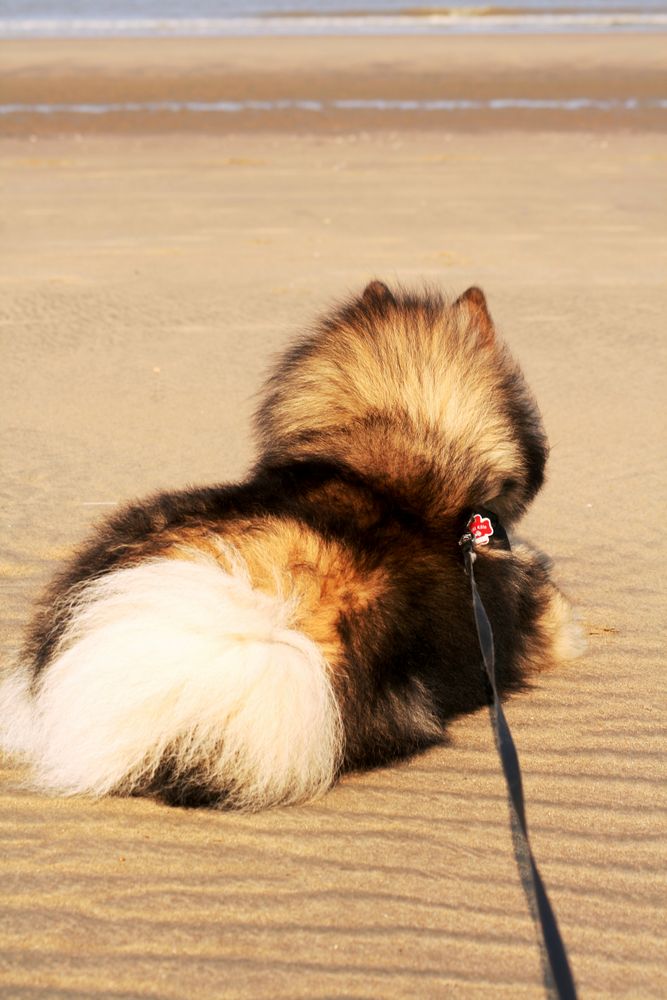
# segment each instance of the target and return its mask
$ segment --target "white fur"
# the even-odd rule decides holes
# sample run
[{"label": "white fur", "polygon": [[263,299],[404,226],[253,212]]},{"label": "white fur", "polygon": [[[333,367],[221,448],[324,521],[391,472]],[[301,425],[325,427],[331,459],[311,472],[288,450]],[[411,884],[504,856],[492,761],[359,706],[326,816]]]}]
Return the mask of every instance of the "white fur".
[{"label": "white fur", "polygon": [[166,751],[183,774],[195,767],[210,791],[228,792],[233,806],[249,809],[305,799],[324,791],[334,780],[342,752],[341,721],[327,666],[313,640],[289,627],[294,604],[253,589],[240,562],[228,574],[214,561],[198,556],[191,559],[158,559],[108,574],[83,589],[73,619],[32,698],[23,677],[14,673],[0,688],[0,745],[29,754],[40,786],[60,792],[101,795],[111,791],[131,792],[154,773]]}]

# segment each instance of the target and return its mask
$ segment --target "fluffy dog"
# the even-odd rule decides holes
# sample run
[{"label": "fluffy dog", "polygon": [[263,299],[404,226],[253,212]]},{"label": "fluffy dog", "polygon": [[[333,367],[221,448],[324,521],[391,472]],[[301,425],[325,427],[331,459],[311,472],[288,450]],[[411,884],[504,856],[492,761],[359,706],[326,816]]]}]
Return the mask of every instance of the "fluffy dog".
[{"label": "fluffy dog", "polygon": [[[538,410],[515,361],[497,336],[482,291],[472,287],[453,303],[434,293],[415,294],[373,281],[361,295],[332,312],[286,354],[269,380],[256,418],[261,457],[245,482],[165,493],[121,509],[101,526],[53,583],[35,614],[19,665],[0,687],[0,727],[4,748],[27,755],[38,785],[63,794],[154,794],[173,804],[203,804],[252,810],[320,795],[343,771],[385,764],[441,741],[447,720],[484,705],[486,697],[469,591],[458,542],[474,509],[486,507],[509,529],[541,487],[548,448]],[[577,652],[569,607],[550,580],[544,559],[527,549],[480,548],[475,575],[494,630],[500,693],[520,688],[530,671],[555,663]]]}]

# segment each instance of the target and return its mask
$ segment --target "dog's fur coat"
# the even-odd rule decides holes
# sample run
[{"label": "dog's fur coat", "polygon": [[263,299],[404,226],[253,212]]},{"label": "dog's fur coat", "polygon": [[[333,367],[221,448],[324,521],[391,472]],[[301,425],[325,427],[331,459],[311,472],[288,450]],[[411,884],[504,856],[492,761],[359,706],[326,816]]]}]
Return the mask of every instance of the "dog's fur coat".
[{"label": "dog's fur coat", "polygon": [[[0,687],[0,733],[4,748],[27,754],[39,785],[59,792],[155,794],[170,802],[254,809],[313,797],[329,787],[342,771],[386,763],[442,740],[446,720],[484,705],[485,693],[469,592],[458,545],[470,508],[486,506],[510,528],[542,484],[547,445],[535,403],[514,360],[496,336],[483,294],[473,287],[452,304],[435,294],[394,293],[375,281],[360,296],[324,318],[313,332],[287,353],[270,380],[257,418],[261,458],[245,483],[162,494],[125,508],[106,521],[52,585],[35,616],[20,664]],[[495,634],[499,689],[505,693],[521,686],[527,673],[576,652],[569,608],[548,577],[544,559],[526,548],[480,550],[476,576]]]}]

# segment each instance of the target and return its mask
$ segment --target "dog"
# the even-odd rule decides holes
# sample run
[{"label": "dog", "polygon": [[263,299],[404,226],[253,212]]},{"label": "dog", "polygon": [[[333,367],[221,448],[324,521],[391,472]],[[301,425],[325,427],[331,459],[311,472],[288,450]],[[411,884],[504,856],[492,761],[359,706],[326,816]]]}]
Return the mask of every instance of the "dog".
[{"label": "dog", "polygon": [[[473,286],[453,302],[435,291],[392,290],[375,280],[362,293],[327,314],[285,354],[268,380],[256,418],[259,458],[245,482],[166,492],[127,506],[102,523],[51,585],[36,611],[18,664],[0,686],[0,744],[28,759],[37,786],[58,793],[149,795],[175,805],[255,810],[320,796],[345,772],[388,764],[442,742],[449,720],[482,707],[487,701],[470,595],[458,542],[473,512],[481,507],[510,530],[542,485],[548,447],[539,412],[516,362],[497,334],[483,292]],[[550,580],[546,558],[524,546],[479,546],[476,578],[495,636],[498,687],[502,695],[521,689],[533,671],[559,663],[580,652],[571,607]]]}]

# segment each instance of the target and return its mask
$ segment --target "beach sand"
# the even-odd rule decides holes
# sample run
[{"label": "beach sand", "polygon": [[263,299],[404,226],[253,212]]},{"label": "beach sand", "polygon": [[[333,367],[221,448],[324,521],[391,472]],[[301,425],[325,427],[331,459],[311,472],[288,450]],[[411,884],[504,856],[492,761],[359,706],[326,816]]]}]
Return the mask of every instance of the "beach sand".
[{"label": "beach sand", "polygon": [[[444,98],[483,102],[492,99],[575,100],[582,97],[603,101],[631,98],[645,103],[665,98],[665,35],[564,36],[360,38],[156,39],[19,40],[0,42],[0,101],[5,104],[162,102],[269,101],[280,99],[327,102],[345,100],[428,100]],[[541,130],[627,129],[664,131],[667,110],[648,106],[637,109],[591,108],[580,111],[470,108],[460,111],[383,110],[326,108],[323,112],[293,109],[220,114],[166,111],[147,114],[118,111],[108,115],[18,114],[0,120],[3,135],[52,134],[63,131],[102,132],[226,131],[344,132],[354,130]]]},{"label": "beach sand", "polygon": [[[653,123],[644,130],[613,118],[570,131],[536,131],[519,117],[501,131],[440,125],[427,131],[339,122],[340,130],[241,127],[158,132],[144,116],[92,136],[69,118],[46,136],[35,119],[0,141],[1,295],[2,663],[14,656],[34,595],[90,524],[119,501],[159,488],[237,478],[252,461],[250,422],[255,393],[275,353],[320,310],[373,277],[435,284],[455,294],[477,282],[539,399],[552,445],[548,482],[519,531],[554,556],[556,580],[578,605],[589,644],[587,656],[510,700],[506,710],[521,756],[533,846],[558,916],[583,999],[665,997],[666,844],[663,544],[667,239],[667,138]],[[513,856],[507,801],[486,712],[454,723],[449,744],[393,768],[348,778],[318,803],[250,816],[170,809],[146,800],[58,800],[25,790],[21,768],[5,758],[0,769],[0,995],[9,998],[482,998],[531,998],[543,996],[540,950]],[[54,43],[3,45],[12,100],[39,99],[58,70],[68,100],[91,97],[70,69],[77,59],[85,80],[130,79],[123,58],[139,66],[140,43],[110,43],[106,54],[88,43],[62,43],[62,70]],[[170,43],[179,88],[200,72],[189,43]],[[650,70],[654,40],[644,39],[647,56],[628,38],[627,74]],[[524,39],[502,40],[509,70],[521,74],[530,48]],[[553,60],[564,65],[591,39],[552,39]],[[285,69],[280,45],[257,42],[255,61],[273,52],[275,90]],[[400,67],[417,82],[421,70],[404,44]],[[319,50],[334,87],[330,42]],[[309,66],[316,66],[319,41],[309,40]],[[602,73],[598,87],[625,93]],[[145,42],[146,66],[161,47]]]}]

